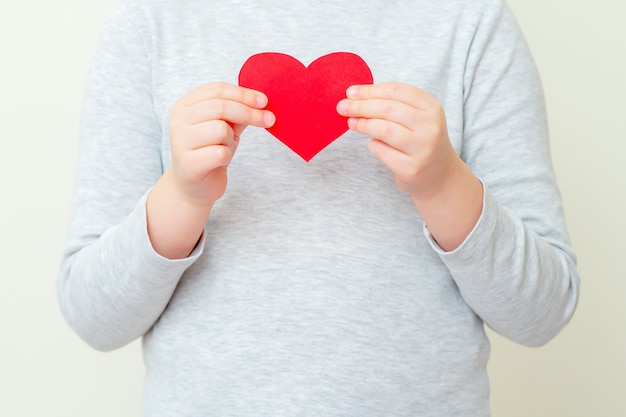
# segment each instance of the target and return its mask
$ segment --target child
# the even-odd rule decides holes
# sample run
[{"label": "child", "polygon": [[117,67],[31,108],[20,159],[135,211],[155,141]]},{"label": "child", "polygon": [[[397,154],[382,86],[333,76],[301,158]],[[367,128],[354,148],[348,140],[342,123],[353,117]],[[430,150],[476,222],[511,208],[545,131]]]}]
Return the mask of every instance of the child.
[{"label": "child", "polygon": [[[508,7],[501,0],[316,2],[122,0],[112,15],[100,41],[87,84],[76,186],[58,289],[61,308],[70,325],[90,346],[111,351],[142,336],[145,362],[144,416],[489,416],[488,343],[483,324],[517,342],[534,347],[546,343],[566,325],[575,310],[579,283],[550,159],[542,91],[531,56]],[[334,51],[350,51],[362,57],[372,70],[375,84],[351,86],[336,107],[351,129],[307,163],[264,130],[276,122],[263,93],[237,86],[238,71],[250,55],[277,50],[307,63]]]}]

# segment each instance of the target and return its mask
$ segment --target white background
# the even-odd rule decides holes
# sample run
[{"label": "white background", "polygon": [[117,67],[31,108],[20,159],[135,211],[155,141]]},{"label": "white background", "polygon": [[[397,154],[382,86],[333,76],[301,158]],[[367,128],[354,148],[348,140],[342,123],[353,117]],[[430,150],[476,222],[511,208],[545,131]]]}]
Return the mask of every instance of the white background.
[{"label": "white background", "polygon": [[[143,368],[139,342],[112,353],[100,353],[87,348],[66,326],[57,309],[54,287],[72,187],[79,113],[84,80],[98,34],[115,0],[101,0],[93,3],[75,0],[1,1],[0,13],[0,260],[0,416],[7,417],[124,417],[139,416]],[[565,204],[566,214],[582,277],[582,295],[577,314],[568,328],[551,343],[539,349],[523,348],[492,334],[493,352],[491,363],[493,417],[626,417],[626,253],[626,133],[626,3],[622,0],[510,0],[529,42],[544,80],[551,126],[553,157]]]}]

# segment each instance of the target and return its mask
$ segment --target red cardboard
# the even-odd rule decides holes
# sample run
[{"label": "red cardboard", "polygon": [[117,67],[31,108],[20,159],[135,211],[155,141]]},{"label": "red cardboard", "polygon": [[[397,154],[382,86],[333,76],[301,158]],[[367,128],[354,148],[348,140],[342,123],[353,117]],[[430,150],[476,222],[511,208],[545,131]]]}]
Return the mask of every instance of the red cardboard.
[{"label": "red cardboard", "polygon": [[276,123],[268,131],[306,161],[308,162],[323,149],[348,130],[347,119],[336,112],[337,102],[346,97],[346,89],[353,84],[373,84],[372,73],[364,60],[355,54],[346,52],[336,52],[318,58],[307,67],[295,58],[281,53],[267,52],[251,56],[242,66],[239,76],[239,85],[266,93],[269,100],[266,108],[276,115]]}]

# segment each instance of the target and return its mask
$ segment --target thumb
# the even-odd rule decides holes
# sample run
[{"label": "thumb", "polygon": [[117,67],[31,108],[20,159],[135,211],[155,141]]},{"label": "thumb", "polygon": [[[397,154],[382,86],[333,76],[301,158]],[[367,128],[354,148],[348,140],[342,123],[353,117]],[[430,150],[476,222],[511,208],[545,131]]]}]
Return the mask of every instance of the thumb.
[{"label": "thumb", "polygon": [[233,128],[233,132],[236,139],[238,139],[246,128],[247,128],[247,125],[239,124],[234,124],[232,128]]}]

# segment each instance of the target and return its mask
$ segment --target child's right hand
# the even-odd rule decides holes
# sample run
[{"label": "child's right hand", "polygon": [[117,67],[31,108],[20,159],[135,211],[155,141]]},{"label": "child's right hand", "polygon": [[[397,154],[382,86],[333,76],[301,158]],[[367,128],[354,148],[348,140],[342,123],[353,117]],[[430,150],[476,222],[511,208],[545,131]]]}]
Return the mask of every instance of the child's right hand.
[{"label": "child's right hand", "polygon": [[225,192],[227,183],[227,168],[236,150],[241,133],[249,125],[267,128],[274,124],[275,116],[269,111],[263,110],[268,100],[264,93],[225,83],[212,83],[199,86],[175,102],[170,121],[170,136],[172,164],[150,191],[146,203],[147,227],[150,240],[155,251],[167,258],[178,259],[189,255],[198,242],[213,205]]},{"label": "child's right hand", "polygon": [[197,87],[176,101],[172,111],[169,125],[172,160],[171,172],[180,197],[190,204],[209,208],[225,193],[227,182],[227,167],[234,155],[242,132],[249,125],[266,128],[274,125],[275,117],[271,112],[262,109],[267,105],[268,99],[263,93],[253,90],[226,83],[209,83]]}]

